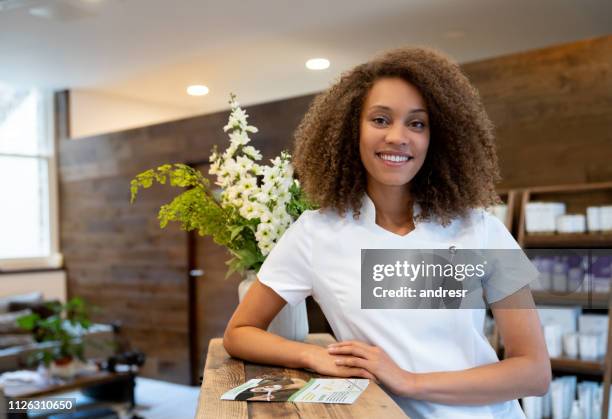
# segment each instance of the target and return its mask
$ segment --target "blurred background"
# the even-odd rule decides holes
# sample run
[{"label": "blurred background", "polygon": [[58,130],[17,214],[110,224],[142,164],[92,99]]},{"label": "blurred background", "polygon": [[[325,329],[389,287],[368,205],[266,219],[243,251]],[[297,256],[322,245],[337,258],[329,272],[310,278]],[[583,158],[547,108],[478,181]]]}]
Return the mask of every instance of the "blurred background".
[{"label": "blurred background", "polygon": [[[33,310],[49,300],[64,303],[78,296],[92,306],[91,320],[116,343],[112,350],[90,355],[103,358],[131,351],[146,354],[146,362],[138,368],[138,380],[161,394],[173,394],[172,409],[184,402],[193,412],[210,338],[221,336],[238,299],[239,274],[225,279],[227,251],[211,241],[173,226],[160,230],[157,209],[176,195],[176,189],[160,187],[145,192],[130,206],[130,180],[138,173],[164,163],[187,163],[207,174],[211,147],[216,144],[223,150],[229,143],[222,127],[228,122],[230,93],[235,93],[259,132],[251,137],[266,161],[292,146],[292,135],[313,97],[334,82],[343,72],[386,49],[408,45],[431,46],[455,58],[478,90],[495,125],[503,179],[498,190],[506,205],[494,209],[524,248],[610,249],[612,242],[612,4],[607,0],[492,0],[407,0],[310,2],[266,1],[53,0],[0,0],[0,314],[9,325],[16,320],[10,313]],[[583,282],[588,269],[567,260],[537,255],[545,280],[535,292],[537,303],[555,306],[544,318],[549,348],[558,344],[553,367],[556,376],[608,386],[601,391],[608,395],[612,364],[607,346],[610,263],[604,261],[595,282],[572,288],[571,280]],[[25,355],[39,342],[8,332],[0,344],[0,372],[26,368]],[[580,340],[580,333],[598,334],[602,350],[593,356],[572,351],[571,339]],[[311,332],[331,332],[315,302],[307,302]],[[504,353],[492,323],[488,330],[493,345]],[[164,397],[160,397],[149,402],[149,418]]]}]

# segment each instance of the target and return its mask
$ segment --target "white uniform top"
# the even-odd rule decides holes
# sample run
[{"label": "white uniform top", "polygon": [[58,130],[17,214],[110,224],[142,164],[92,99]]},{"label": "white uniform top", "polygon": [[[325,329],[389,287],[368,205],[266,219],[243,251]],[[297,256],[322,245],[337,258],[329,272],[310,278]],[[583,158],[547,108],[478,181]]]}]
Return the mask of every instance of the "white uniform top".
[{"label": "white uniform top", "polygon": [[[446,228],[435,222],[419,222],[413,231],[403,237],[388,231],[375,224],[375,206],[365,193],[360,218],[355,220],[350,210],[343,218],[333,211],[306,211],[284,234],[268,256],[257,275],[260,280],[293,306],[311,294],[319,304],[338,340],[357,340],[381,347],[403,370],[418,373],[461,370],[500,361],[483,333],[485,309],[361,309],[361,266],[361,249],[448,249],[451,245],[467,249],[515,249],[520,247],[502,223],[484,210],[472,210],[468,218],[454,221]],[[475,406],[455,406],[416,400],[391,395],[405,412],[414,419],[419,418],[525,418],[517,399],[498,404]],[[526,278],[523,283],[516,282],[516,290],[535,278]],[[420,209],[415,204],[415,214]]]}]

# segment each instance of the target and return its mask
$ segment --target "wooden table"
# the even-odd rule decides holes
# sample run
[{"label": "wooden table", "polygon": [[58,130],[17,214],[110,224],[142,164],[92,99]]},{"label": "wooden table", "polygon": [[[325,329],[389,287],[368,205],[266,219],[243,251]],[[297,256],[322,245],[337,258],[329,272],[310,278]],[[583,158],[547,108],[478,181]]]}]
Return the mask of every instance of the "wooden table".
[{"label": "wooden table", "polygon": [[[407,417],[395,402],[375,383],[371,381],[366,390],[353,405],[332,404],[302,403],[226,401],[219,400],[222,394],[250,379],[266,374],[284,375],[308,380],[319,375],[300,370],[258,365],[231,358],[224,349],[221,338],[211,339],[204,371],[204,380],[201,388],[196,418],[211,418],[215,419],[228,418],[246,419],[251,418],[318,418],[364,418],[381,417],[387,419]],[[333,336],[326,334],[310,334],[305,342],[324,346],[334,342]]]}]

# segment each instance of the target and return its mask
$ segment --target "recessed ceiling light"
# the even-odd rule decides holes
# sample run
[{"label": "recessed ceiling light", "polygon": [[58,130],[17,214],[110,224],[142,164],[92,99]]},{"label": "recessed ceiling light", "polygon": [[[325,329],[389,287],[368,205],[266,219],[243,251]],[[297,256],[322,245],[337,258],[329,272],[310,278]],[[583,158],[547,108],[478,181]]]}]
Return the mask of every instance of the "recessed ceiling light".
[{"label": "recessed ceiling light", "polygon": [[192,85],[187,88],[187,93],[192,96],[201,96],[205,95],[209,93],[209,89],[207,86],[201,85]]},{"label": "recessed ceiling light", "polygon": [[311,70],[323,70],[329,68],[330,64],[330,61],[324,58],[312,58],[314,59],[309,59],[306,63],[306,67]]}]

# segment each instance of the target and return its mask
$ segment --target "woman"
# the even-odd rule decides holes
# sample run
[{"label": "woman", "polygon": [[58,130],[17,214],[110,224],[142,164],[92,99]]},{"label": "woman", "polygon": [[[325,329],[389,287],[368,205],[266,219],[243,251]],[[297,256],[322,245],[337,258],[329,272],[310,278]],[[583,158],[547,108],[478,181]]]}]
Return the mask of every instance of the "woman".
[{"label": "woman", "polygon": [[[527,283],[535,277],[519,278],[518,286],[504,299],[489,302],[505,346],[506,358],[500,362],[482,332],[485,310],[363,310],[360,306],[360,252],[362,248],[427,249],[456,247],[480,249],[520,249],[503,224],[482,209],[498,202],[494,186],[499,177],[492,127],[477,93],[457,65],[435,51],[405,47],[387,53],[344,74],[337,83],[316,98],[296,133],[294,164],[306,193],[321,209],[306,212],[285,232],[258,273],[258,278],[230,320],[223,341],[229,354],[255,362],[310,369],[329,376],[373,378],[382,384],[411,418],[524,418],[516,398],[546,393],[550,382],[550,365],[540,326]],[[294,305],[311,294],[318,301],[340,343],[326,348],[290,341],[266,332],[268,324],[287,302]],[[515,301],[528,299],[531,309],[509,309]]]}]

